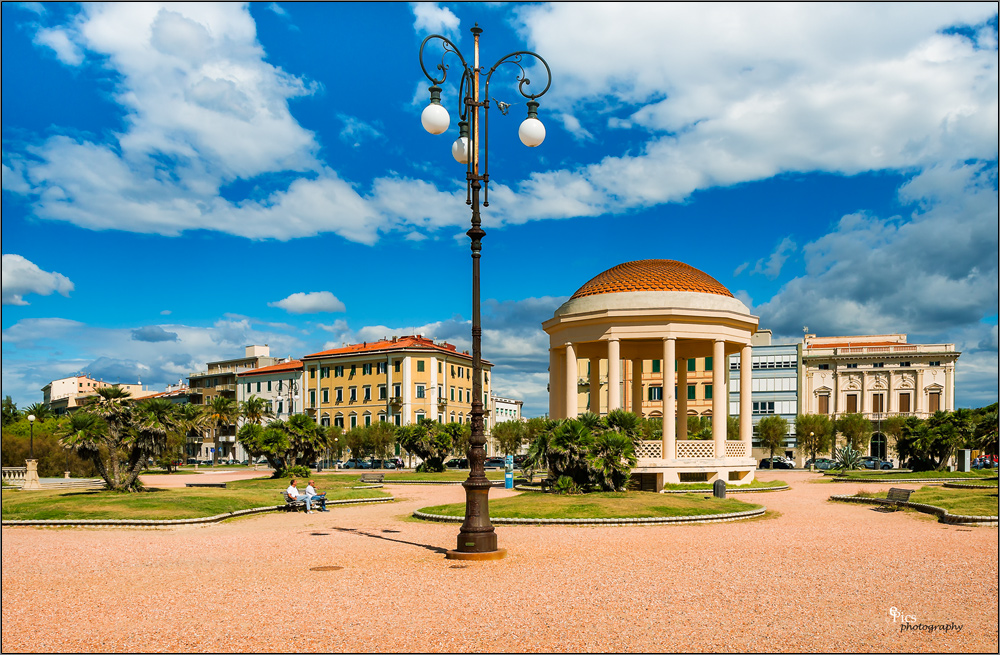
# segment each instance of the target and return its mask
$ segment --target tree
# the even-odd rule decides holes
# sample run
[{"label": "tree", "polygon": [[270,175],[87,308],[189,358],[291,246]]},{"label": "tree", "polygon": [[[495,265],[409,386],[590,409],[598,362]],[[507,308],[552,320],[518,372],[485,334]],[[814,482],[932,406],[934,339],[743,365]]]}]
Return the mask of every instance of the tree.
[{"label": "tree", "polygon": [[563,422],[554,430],[548,444],[547,463],[549,481],[554,481],[564,475],[569,477],[580,487],[584,489],[591,485],[595,476],[588,458],[594,441],[593,434],[580,421],[571,419]]},{"label": "tree", "polygon": [[398,440],[401,446],[423,460],[416,470],[420,472],[440,472],[444,470],[444,459],[452,449],[451,431],[446,429],[450,424],[442,426],[431,420],[424,418],[413,424],[399,428],[398,435]]},{"label": "tree", "polygon": [[165,456],[169,470],[175,453],[186,438],[176,419],[176,406],[168,400],[161,398],[151,398],[138,403],[135,414],[137,437],[145,442],[143,447],[147,452],[147,457],[135,463],[130,474],[136,478],[142,470],[146,468],[149,457]]},{"label": "tree", "polygon": [[846,414],[836,421],[836,429],[847,441],[853,449],[861,451],[867,449],[872,433],[872,425],[870,421],[861,414],[857,413]]},{"label": "tree", "polygon": [[498,450],[505,455],[514,455],[519,451],[524,442],[526,433],[525,424],[519,421],[512,420],[494,424],[492,431],[492,437],[496,442]]},{"label": "tree", "polygon": [[290,417],[288,421],[274,420],[263,426],[248,422],[240,428],[237,438],[247,451],[255,457],[264,456],[274,470],[273,479],[294,475],[297,467],[307,467],[317,460],[319,454],[329,445],[330,433],[324,428],[316,425],[311,417],[301,414],[297,414]]},{"label": "tree", "polygon": [[271,410],[270,403],[259,397],[253,395],[241,403],[239,409],[240,415],[247,421],[254,424],[261,425],[267,420],[275,417]]},{"label": "tree", "polygon": [[596,474],[596,482],[603,490],[620,492],[625,490],[631,474],[632,469],[637,465],[637,459],[633,443],[626,435],[612,431],[608,431],[598,435],[594,440],[588,460],[592,469]]},{"label": "tree", "polygon": [[985,453],[996,454],[998,449],[998,404],[994,403],[986,407],[977,410],[977,422],[974,431],[974,443],[976,447]]},{"label": "tree", "polygon": [[73,437],[83,440],[88,439],[91,435],[95,436],[105,428],[97,416],[78,410],[61,421],[53,434],[60,439],[61,446],[69,450],[74,450],[70,444],[74,441]]},{"label": "tree", "polygon": [[16,404],[9,395],[6,395],[2,403],[2,426],[5,427],[17,421],[20,416],[20,413],[17,408]]},{"label": "tree", "polygon": [[451,453],[456,456],[468,457],[470,448],[471,430],[471,426],[466,423],[449,422],[445,424],[435,424],[435,430],[441,431],[447,434],[451,443]]},{"label": "tree", "polygon": [[42,403],[35,403],[28,406],[23,410],[23,416],[34,415],[38,421],[55,417],[49,405]]},{"label": "tree", "polygon": [[693,415],[687,418],[687,439],[692,440],[708,440],[712,439],[712,423],[710,417]]},{"label": "tree", "polygon": [[828,416],[824,414],[799,414],[795,420],[795,428],[796,440],[800,448],[809,454],[814,462],[818,452],[828,449],[831,435],[833,431],[833,425]]},{"label": "tree", "polygon": [[212,398],[207,405],[207,412],[210,418],[211,424],[214,428],[214,441],[213,464],[217,464],[220,450],[220,433],[223,426],[234,424],[239,416],[239,407],[236,401],[230,398],[220,395]]},{"label": "tree", "polygon": [[170,403],[161,399],[151,399],[137,406],[129,402],[130,393],[121,388],[114,386],[97,389],[97,400],[79,412],[91,414],[101,419],[104,428],[100,430],[80,431],[65,435],[61,442],[65,446],[73,447],[79,455],[93,462],[98,472],[105,481],[109,489],[116,491],[139,491],[138,475],[147,461],[161,452],[166,442],[166,435],[172,426]]},{"label": "tree", "polygon": [[353,459],[359,460],[363,459],[371,454],[371,445],[368,440],[369,436],[363,426],[356,426],[348,431],[343,435],[343,440]]},{"label": "tree", "polygon": [[738,416],[729,416],[727,419],[727,440],[740,441],[740,420]]},{"label": "tree", "polygon": [[[619,409],[610,411],[606,419],[607,429],[625,436],[631,440],[635,447],[642,438],[641,422],[640,419],[636,414]],[[600,432],[600,425],[596,430],[592,428],[590,432]]]},{"label": "tree", "polygon": [[205,410],[204,406],[187,403],[177,406],[175,413],[175,420],[178,431],[184,435],[185,443],[191,438],[192,434],[198,436],[211,427],[210,423],[211,419]]},{"label": "tree", "polygon": [[902,464],[902,459],[899,453],[899,443],[903,436],[907,421],[907,417],[899,415],[895,415],[881,421],[881,431],[883,435],[887,437],[888,444],[899,459],[900,467]]},{"label": "tree", "polygon": [[367,441],[373,454],[384,460],[389,454],[396,442],[397,436],[396,434],[397,430],[396,426],[388,422],[379,421],[363,428],[367,434]]},{"label": "tree", "polygon": [[758,429],[758,433],[761,445],[770,450],[770,455],[773,459],[775,450],[782,449],[788,432],[788,422],[780,416],[773,415],[766,417],[759,422]]}]

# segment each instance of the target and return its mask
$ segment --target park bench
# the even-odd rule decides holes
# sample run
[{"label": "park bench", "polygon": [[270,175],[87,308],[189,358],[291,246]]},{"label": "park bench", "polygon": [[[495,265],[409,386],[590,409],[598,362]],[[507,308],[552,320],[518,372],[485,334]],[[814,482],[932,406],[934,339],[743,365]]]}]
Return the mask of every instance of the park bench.
[{"label": "park bench", "polygon": [[305,508],[305,501],[300,498],[293,500],[286,491],[280,491],[285,501],[285,507],[286,511],[296,511],[300,508],[304,510]]},{"label": "park bench", "polygon": [[901,503],[907,502],[913,490],[909,490],[900,488],[889,488],[886,499],[892,503],[893,510],[897,510],[901,508]]},{"label": "park bench", "polygon": [[384,473],[362,473],[360,479],[361,483],[382,483],[384,480]]},{"label": "park bench", "polygon": [[201,487],[222,488],[226,488],[227,483],[207,483],[201,482],[199,483],[186,483],[185,486],[188,487]]}]

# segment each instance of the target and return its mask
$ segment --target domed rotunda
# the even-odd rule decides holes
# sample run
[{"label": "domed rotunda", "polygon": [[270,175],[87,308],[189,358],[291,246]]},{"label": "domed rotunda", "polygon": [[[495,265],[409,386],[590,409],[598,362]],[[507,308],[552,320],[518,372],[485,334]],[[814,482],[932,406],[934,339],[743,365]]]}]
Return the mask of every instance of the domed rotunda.
[{"label": "domed rotunda", "polygon": [[[551,418],[577,417],[580,413],[580,387],[589,387],[591,411],[603,414],[623,407],[623,396],[631,391],[630,408],[643,408],[643,366],[662,371],[661,413],[663,423],[662,440],[642,442],[635,471],[644,488],[660,490],[667,483],[725,480],[729,485],[751,483],[756,464],[752,456],[751,393],[740,393],[740,440],[727,440],[729,374],[728,355],[739,354],[739,376],[741,388],[751,388],[751,336],[757,331],[758,318],[724,286],[703,271],[676,260],[655,259],[627,262],[604,271],[584,284],[542,326],[550,338],[549,397]],[[687,389],[687,359],[712,357],[712,440],[687,440],[687,393],[677,395],[676,389]],[[623,362],[630,363],[631,390],[623,388]],[[580,360],[589,360],[589,379],[579,377]],[[602,384],[602,370],[606,371],[606,384]],[[650,385],[647,392],[652,399],[654,388]]]}]

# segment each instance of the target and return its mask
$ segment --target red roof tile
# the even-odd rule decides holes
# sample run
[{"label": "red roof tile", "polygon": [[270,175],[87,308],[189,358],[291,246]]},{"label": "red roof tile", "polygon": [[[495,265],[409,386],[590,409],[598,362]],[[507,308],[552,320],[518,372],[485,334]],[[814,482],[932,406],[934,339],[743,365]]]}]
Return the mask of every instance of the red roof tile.
[{"label": "red roof tile", "polygon": [[[431,340],[418,335],[400,337],[390,340],[386,339],[358,344],[352,344],[347,346],[306,355],[303,359],[356,354],[375,353],[381,351],[389,352],[412,348],[418,348],[422,350],[431,350],[441,352],[449,355],[472,359],[471,354],[458,352],[455,345],[446,343],[442,345],[436,344]],[[490,363],[483,359],[484,364]]]},{"label": "red roof tile", "polygon": [[291,361],[241,372],[237,374],[237,377],[243,377],[255,375],[261,375],[277,373],[289,371],[303,370],[303,362],[300,360],[291,360]]},{"label": "red roof tile", "polygon": [[707,274],[685,263],[673,260],[651,259],[623,263],[605,271],[593,278],[578,289],[571,299],[600,294],[641,291],[675,291],[707,293],[732,297],[732,293],[719,282]]}]

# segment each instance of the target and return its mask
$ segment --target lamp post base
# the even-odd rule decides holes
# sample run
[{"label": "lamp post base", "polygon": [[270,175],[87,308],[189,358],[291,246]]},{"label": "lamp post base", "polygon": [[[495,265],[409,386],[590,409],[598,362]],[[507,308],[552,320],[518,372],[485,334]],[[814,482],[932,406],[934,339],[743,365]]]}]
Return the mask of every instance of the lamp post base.
[{"label": "lamp post base", "polygon": [[446,551],[446,559],[472,561],[484,561],[499,560],[505,558],[507,554],[506,549],[495,549],[497,550],[482,552],[466,552],[455,550]]},{"label": "lamp post base", "polygon": [[26,462],[26,471],[24,483],[21,488],[22,491],[29,490],[41,490],[41,486],[39,480],[37,470],[37,460],[33,459],[28,459]]}]

